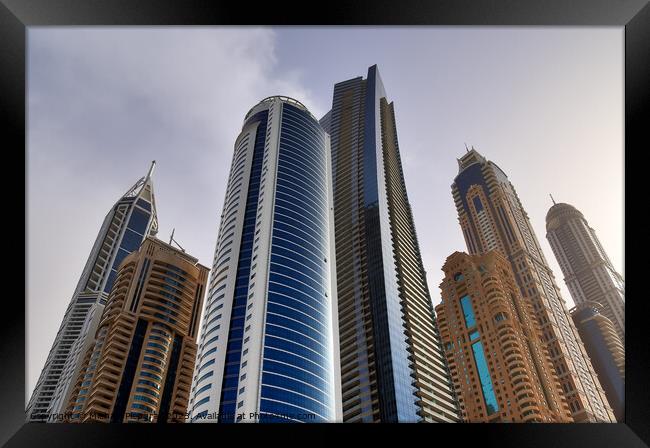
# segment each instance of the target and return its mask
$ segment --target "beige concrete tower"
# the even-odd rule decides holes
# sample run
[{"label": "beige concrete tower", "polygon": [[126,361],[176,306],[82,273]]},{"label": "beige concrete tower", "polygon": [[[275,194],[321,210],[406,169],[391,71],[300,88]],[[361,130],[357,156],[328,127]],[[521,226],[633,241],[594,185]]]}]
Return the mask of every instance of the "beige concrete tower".
[{"label": "beige concrete tower", "polygon": [[598,302],[601,306],[601,314],[610,320],[621,341],[625,342],[625,306],[624,283],[622,276],[617,273],[594,231],[589,225],[583,214],[574,207],[565,203],[554,203],[547,213],[546,222],[547,238],[555,255],[564,275],[564,280],[576,305],[582,304],[586,302]]},{"label": "beige concrete tower", "polygon": [[463,420],[470,422],[573,422],[572,417],[545,346],[540,339],[542,335],[529,302],[523,300],[508,261],[495,250],[482,255],[473,255],[457,252],[448,257],[443,268],[445,276],[441,286],[443,302],[436,307],[441,337],[459,402]]},{"label": "beige concrete tower", "polygon": [[559,378],[575,422],[615,422],[614,415],[557,286],[552,272],[543,254],[531,224],[513,186],[504,172],[494,163],[489,161],[472,148],[458,160],[459,172],[451,187],[465,241],[471,254],[480,254],[494,249],[506,257],[512,269],[523,299],[531,304],[542,332],[542,339],[546,345]]},{"label": "beige concrete tower", "polygon": [[95,335],[95,343],[86,353],[66,411],[68,421],[79,422],[181,422],[185,421],[196,352],[196,339],[208,269],[198,263],[196,259],[176,248],[152,237],[147,237],[138,251],[126,256],[122,262]]}]

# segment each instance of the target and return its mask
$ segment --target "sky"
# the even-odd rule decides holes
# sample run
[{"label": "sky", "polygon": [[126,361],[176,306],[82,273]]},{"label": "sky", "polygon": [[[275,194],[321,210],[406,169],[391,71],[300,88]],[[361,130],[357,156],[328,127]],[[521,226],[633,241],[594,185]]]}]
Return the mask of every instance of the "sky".
[{"label": "sky", "polygon": [[299,99],[318,118],[330,110],[334,83],[367,74],[367,67],[377,63],[389,100],[394,102],[404,175],[434,306],[440,301],[441,266],[452,252],[466,250],[451,193],[451,185],[458,171],[457,158],[471,145],[502,168],[516,188],[569,308],[574,306],[545,235],[545,215],[552,204],[549,194],[582,210],[618,271],[623,273],[624,148],[623,27],[382,27],[92,27],[28,27],[27,244],[26,339],[27,399],[35,385],[105,215],[120,196],[147,171],[151,160],[156,160],[154,183],[161,239],[166,240],[175,227],[175,239],[204,265],[211,266],[233,145],[247,111],[265,96],[284,95]]}]

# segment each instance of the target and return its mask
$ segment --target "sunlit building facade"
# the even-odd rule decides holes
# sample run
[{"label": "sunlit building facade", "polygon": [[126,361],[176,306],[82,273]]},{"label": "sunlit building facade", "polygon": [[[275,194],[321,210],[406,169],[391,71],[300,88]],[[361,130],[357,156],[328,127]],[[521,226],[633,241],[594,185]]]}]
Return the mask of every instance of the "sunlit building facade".
[{"label": "sunlit building facade", "polygon": [[67,421],[117,423],[141,422],[180,423],[185,421],[197,347],[196,341],[203,299],[209,270],[198,263],[197,259],[172,246],[152,237],[147,237],[138,250],[123,259],[95,334],[92,346],[84,355],[78,376],[75,380],[65,414]]},{"label": "sunlit building facade", "polygon": [[448,257],[443,267],[445,277],[440,286],[442,301],[436,308],[442,341],[458,398],[463,421],[488,423],[517,422],[555,423],[573,421],[558,378],[554,370],[531,305],[523,299],[508,261],[497,250],[481,255],[473,255],[457,252]]},{"label": "sunlit building facade", "polygon": [[388,99],[376,65],[368,69],[367,78],[357,77],[334,85],[332,108],[320,121],[331,137],[336,247],[342,401],[343,420],[347,422],[454,422],[459,420],[457,405],[445,359],[440,346],[439,336],[403,175],[397,136],[394,106]]},{"label": "sunlit building facade", "polygon": [[204,312],[189,409],[191,422],[327,422],[340,420],[340,396],[338,364],[338,340],[334,254],[329,137],[304,105],[292,98],[276,96],[264,99],[249,111],[235,145]]},{"label": "sunlit building facade", "polygon": [[531,303],[542,332],[542,339],[546,345],[575,422],[615,422],[614,415],[560,293],[552,272],[544,256],[527,214],[512,184],[506,175],[495,163],[488,160],[472,148],[458,160],[459,172],[451,186],[461,228],[470,254],[481,254],[494,249],[505,256],[510,263],[523,299]]}]

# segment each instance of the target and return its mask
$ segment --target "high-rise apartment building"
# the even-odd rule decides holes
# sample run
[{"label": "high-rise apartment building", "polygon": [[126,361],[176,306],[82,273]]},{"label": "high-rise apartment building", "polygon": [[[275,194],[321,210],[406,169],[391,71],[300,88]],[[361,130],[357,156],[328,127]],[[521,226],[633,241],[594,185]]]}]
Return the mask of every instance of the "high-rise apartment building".
[{"label": "high-rise apartment building", "polygon": [[480,256],[457,252],[448,257],[443,267],[445,277],[441,284],[442,302],[436,308],[442,341],[457,394],[463,420],[469,422],[572,422],[571,414],[542,337],[531,303],[523,299],[508,260],[498,252],[493,250]]},{"label": "high-rise apartment building", "polygon": [[470,254],[481,254],[495,249],[508,258],[523,299],[531,303],[542,332],[542,339],[546,345],[559,378],[575,422],[611,422],[615,419],[606,397],[557,286],[526,213],[511,183],[504,172],[494,163],[487,160],[473,148],[458,160],[459,171],[452,186],[453,196],[458,213],[460,225]]},{"label": "high-rise apartment building", "polygon": [[618,422],[624,421],[625,409],[625,353],[624,346],[616,331],[614,324],[603,314],[604,307],[598,303],[586,301],[575,307],[571,312],[572,317],[602,385]]},{"label": "high-rise apartment building", "polygon": [[110,291],[116,278],[118,266],[127,255],[136,250],[147,235],[155,235],[158,229],[153,188],[152,175],[155,162],[152,163],[147,175],[138,180],[112,207],[105,218],[75,290],[36,386],[27,407],[27,420],[39,422],[52,420],[52,416],[62,412],[69,397],[71,384],[79,370],[80,355],[87,349]]},{"label": "high-rise apartment building", "polygon": [[388,100],[377,66],[368,68],[367,79],[358,77],[334,85],[332,108],[320,121],[331,137],[336,250],[337,283],[343,420],[349,422],[458,422],[458,409],[440,341],[403,176],[397,137],[394,107]]},{"label": "high-rise apartment building", "polygon": [[589,225],[583,214],[571,205],[564,203],[554,203],[547,213],[546,222],[547,238],[562,270],[565,282],[576,305],[588,302],[597,302],[602,305],[601,313],[611,321],[621,341],[625,342],[625,306],[624,283],[623,278],[617,273],[602,246],[594,231]]},{"label": "high-rise apartment building", "polygon": [[209,270],[198,263],[197,259],[172,246],[152,237],[147,237],[138,250],[123,258],[98,326],[92,346],[84,353],[79,374],[74,383],[66,411],[67,420],[74,422],[185,422],[191,382],[197,348],[196,341],[203,298]]},{"label": "high-rise apartment building", "polygon": [[323,422],[340,420],[339,393],[337,307],[334,278],[333,221],[332,214],[329,137],[305,106],[291,98],[275,96],[263,100],[249,111],[235,145],[203,319],[190,402],[190,422],[275,422]]}]

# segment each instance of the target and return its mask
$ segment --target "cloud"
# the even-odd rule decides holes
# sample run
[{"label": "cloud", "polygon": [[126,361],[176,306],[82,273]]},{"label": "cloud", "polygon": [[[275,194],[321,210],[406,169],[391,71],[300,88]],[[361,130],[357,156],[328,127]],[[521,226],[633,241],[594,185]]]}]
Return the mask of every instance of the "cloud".
[{"label": "cloud", "polygon": [[[157,160],[155,184],[162,238],[175,226],[179,242],[203,263],[210,266],[233,147],[246,111],[264,97],[279,94],[295,97],[310,107],[315,97],[303,84],[299,70],[282,70],[276,55],[276,32],[266,28],[216,28],[31,28],[28,37],[28,350],[28,394],[34,386],[102,220],[116,199],[147,170],[150,160]],[[317,117],[326,111],[319,108],[312,111]]]}]

